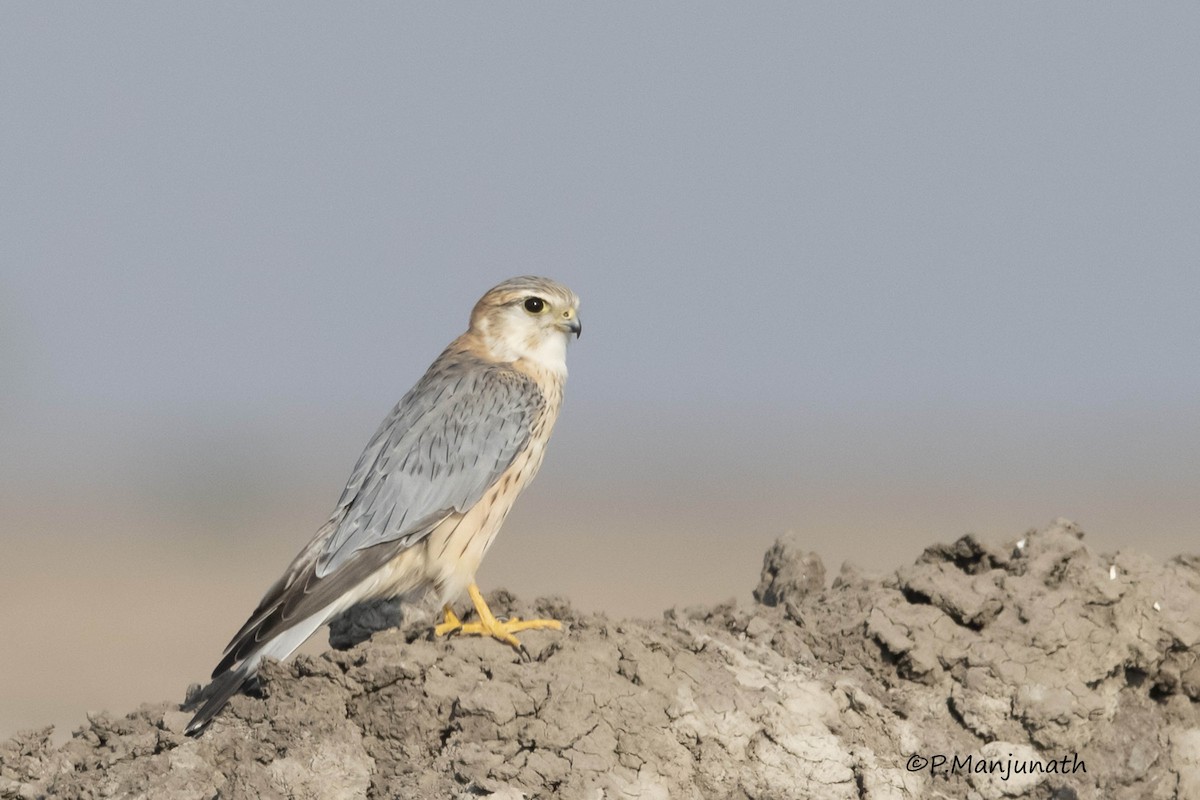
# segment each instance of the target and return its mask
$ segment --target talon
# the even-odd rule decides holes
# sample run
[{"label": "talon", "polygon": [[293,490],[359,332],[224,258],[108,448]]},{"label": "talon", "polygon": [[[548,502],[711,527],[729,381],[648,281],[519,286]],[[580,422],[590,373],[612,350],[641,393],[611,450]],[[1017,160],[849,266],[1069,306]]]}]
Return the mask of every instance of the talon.
[{"label": "talon", "polygon": [[453,635],[462,631],[464,624],[451,608],[448,604],[444,608],[444,622],[434,627],[434,632],[435,636]]},{"label": "talon", "polygon": [[514,634],[521,631],[546,629],[561,630],[562,626],[559,621],[546,619],[523,620],[516,615],[504,621],[498,620],[488,607],[476,585],[472,583],[468,588],[468,592],[474,604],[479,621],[465,624],[448,605],[444,607],[444,621],[433,629],[436,636],[451,635],[474,635],[489,636],[507,644],[520,652],[525,660],[531,660],[529,654]]}]

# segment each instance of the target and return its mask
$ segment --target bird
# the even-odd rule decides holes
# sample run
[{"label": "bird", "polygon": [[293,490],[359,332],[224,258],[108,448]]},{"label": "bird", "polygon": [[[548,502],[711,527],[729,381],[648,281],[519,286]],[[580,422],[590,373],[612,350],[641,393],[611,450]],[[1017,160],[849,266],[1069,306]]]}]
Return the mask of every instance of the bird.
[{"label": "bird", "polygon": [[[184,731],[199,736],[233,696],[253,681],[263,658],[284,659],[323,625],[360,602],[435,593],[445,615],[433,633],[489,636],[523,651],[515,634],[524,630],[561,629],[561,622],[548,619],[496,619],[475,583],[476,571],[518,496],[538,472],[563,400],[568,340],[582,333],[577,294],[548,277],[518,276],[489,289],[472,308],[468,330],[453,340],[389,413],[360,456],[331,516],[272,586],[228,644],[207,685],[181,706],[196,713]],[[466,592],[479,619],[468,624],[455,613],[452,605]]]}]

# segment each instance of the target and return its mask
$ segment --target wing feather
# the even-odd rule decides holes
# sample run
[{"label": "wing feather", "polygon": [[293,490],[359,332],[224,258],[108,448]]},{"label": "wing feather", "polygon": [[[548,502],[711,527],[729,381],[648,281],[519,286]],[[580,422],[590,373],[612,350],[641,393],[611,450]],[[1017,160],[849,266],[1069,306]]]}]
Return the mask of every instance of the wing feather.
[{"label": "wing feather", "polygon": [[[447,515],[471,508],[528,444],[534,419],[545,400],[531,379],[513,370],[477,361],[466,375],[451,380],[437,373],[423,381],[401,402],[370,443],[339,502],[340,524],[317,558],[316,575],[322,578],[336,571],[356,553],[386,542],[398,542],[403,548],[416,543]],[[422,403],[417,398],[434,394],[432,403]]]},{"label": "wing feather", "polygon": [[509,368],[483,361],[467,353],[447,351],[386,417],[360,457],[330,519],[261,600],[259,606],[230,642],[214,677],[233,667],[283,630],[330,605],[401,552],[419,542],[444,518],[471,509],[527,445],[545,400],[533,380]]}]

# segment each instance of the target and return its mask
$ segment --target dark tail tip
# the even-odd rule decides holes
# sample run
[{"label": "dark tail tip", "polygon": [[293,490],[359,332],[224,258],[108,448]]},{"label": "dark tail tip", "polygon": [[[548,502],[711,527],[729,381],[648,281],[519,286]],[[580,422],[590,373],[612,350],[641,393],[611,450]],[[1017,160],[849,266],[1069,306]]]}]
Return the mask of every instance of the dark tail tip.
[{"label": "dark tail tip", "polygon": [[213,718],[221,711],[231,698],[241,690],[253,677],[250,671],[240,667],[222,674],[197,693],[190,692],[180,710],[189,711],[200,708],[184,730],[186,735],[195,737],[201,735]]}]

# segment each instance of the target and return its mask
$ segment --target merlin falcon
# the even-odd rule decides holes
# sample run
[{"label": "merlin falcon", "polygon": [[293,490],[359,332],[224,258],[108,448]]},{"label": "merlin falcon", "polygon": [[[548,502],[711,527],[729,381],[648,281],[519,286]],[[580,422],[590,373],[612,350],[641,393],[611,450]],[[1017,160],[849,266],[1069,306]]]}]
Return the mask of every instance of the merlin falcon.
[{"label": "merlin falcon", "polygon": [[[184,706],[197,712],[185,731],[198,735],[237,692],[253,679],[264,656],[283,660],[325,623],[362,601],[434,592],[444,608],[444,621],[434,629],[438,636],[452,633],[490,636],[519,649],[516,633],[531,629],[562,628],[556,620],[498,620],[488,608],[475,582],[475,573],[518,495],[537,473],[561,405],[566,375],[565,357],[569,336],[581,334],[577,296],[563,285],[545,278],[527,276],[510,279],[489,290],[473,308],[468,330],[452,342],[384,420],[359,459],[331,517],[270,589],[227,647],[207,686]],[[479,619],[464,624],[450,605],[467,592]]]}]

